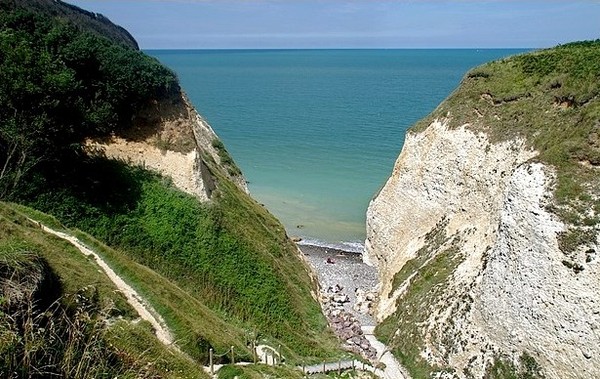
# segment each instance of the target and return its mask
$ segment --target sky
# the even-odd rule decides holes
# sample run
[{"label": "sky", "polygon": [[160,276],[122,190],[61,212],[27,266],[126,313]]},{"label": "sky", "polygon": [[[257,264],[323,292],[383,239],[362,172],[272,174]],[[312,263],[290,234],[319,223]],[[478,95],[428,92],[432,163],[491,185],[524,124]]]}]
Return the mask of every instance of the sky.
[{"label": "sky", "polygon": [[537,48],[548,47],[571,41],[600,38],[600,0],[454,0],[258,0],[67,0],[67,2],[91,11],[101,13],[128,30],[136,39],[142,49],[177,49],[298,48]]}]

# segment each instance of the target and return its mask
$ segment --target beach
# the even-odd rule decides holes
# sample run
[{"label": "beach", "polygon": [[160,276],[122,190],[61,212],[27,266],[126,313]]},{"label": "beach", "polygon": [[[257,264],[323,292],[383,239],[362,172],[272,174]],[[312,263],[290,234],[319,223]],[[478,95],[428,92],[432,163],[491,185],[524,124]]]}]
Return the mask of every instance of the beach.
[{"label": "beach", "polygon": [[[371,315],[357,310],[357,293],[374,293],[378,282],[377,273],[376,269],[363,263],[361,253],[351,252],[333,248],[299,243],[298,246],[309,262],[314,271],[317,273],[322,292],[326,292],[331,288],[333,293],[337,285],[340,289],[339,294],[348,296],[348,302],[343,303],[343,308],[350,313],[363,325],[374,325],[375,323]],[[363,296],[359,296],[359,303],[364,303]]]}]

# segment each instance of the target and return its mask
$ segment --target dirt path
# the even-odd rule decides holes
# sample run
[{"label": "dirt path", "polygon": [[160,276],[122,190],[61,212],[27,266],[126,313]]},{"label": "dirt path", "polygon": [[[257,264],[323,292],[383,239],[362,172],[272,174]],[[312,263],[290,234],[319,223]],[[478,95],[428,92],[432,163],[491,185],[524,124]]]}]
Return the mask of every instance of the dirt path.
[{"label": "dirt path", "polygon": [[379,361],[385,364],[385,366],[380,377],[388,379],[409,379],[411,378],[408,372],[396,359],[392,354],[387,346],[381,342],[375,337],[374,332],[375,326],[363,326],[362,329],[366,337],[372,345],[377,351]]},{"label": "dirt path", "polygon": [[111,268],[97,253],[87,247],[77,238],[66,233],[60,232],[41,224],[34,220],[30,220],[39,224],[42,230],[46,232],[54,235],[69,242],[79,249],[86,256],[93,256],[96,262],[120,291],[126,296],[128,302],[137,312],[142,319],[150,322],[154,329],[157,337],[162,343],[168,346],[174,346],[174,339],[161,316],[155,311],[151,305],[143,301],[141,296],[119,276]]}]

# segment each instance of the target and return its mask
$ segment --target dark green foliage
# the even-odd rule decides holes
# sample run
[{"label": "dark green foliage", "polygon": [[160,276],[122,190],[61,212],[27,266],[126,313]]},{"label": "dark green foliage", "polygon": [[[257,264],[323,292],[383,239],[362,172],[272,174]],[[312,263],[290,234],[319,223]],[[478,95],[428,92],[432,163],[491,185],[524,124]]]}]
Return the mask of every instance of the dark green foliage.
[{"label": "dark green foliage", "polygon": [[246,375],[244,375],[243,369],[239,367],[228,365],[227,365],[223,367],[218,371],[218,376],[216,376],[220,379],[233,379],[237,378],[242,379],[246,379],[250,378]]},{"label": "dark green foliage", "polygon": [[139,108],[151,100],[177,93],[179,88],[174,74],[153,59],[136,50],[117,44],[95,34],[81,31],[70,24],[32,12],[18,9],[0,13],[0,198],[6,197],[17,190],[20,182],[33,168],[48,171],[60,162],[76,157],[85,138],[111,133],[128,127]]},{"label": "dark green foliage", "polygon": [[40,14],[45,16],[50,15],[55,18],[59,18],[76,26],[103,37],[137,50],[139,49],[138,45],[133,36],[123,28],[114,24],[103,15],[87,11],[78,7],[59,0],[0,0],[0,12],[11,12],[18,9]]}]

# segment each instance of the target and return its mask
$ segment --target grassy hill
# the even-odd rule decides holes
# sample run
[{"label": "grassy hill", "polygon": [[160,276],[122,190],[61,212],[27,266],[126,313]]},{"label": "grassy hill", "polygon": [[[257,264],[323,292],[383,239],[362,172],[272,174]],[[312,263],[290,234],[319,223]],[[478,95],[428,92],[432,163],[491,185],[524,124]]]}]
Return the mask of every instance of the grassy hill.
[{"label": "grassy hill", "polygon": [[[206,377],[197,364],[182,355],[169,350],[156,339],[149,324],[130,322],[138,316],[105,274],[90,260],[69,243],[44,233],[36,223],[28,220],[26,216],[40,217],[38,213],[16,205],[0,202],[0,375],[7,378],[60,376],[77,378],[96,377],[193,377]],[[109,328],[105,320],[112,320]],[[176,291],[170,288],[164,291]]]},{"label": "grassy hill", "polygon": [[[176,189],[168,179],[142,169],[85,152],[85,138],[107,136],[128,131],[137,112],[150,102],[182,97],[175,74],[122,40],[120,28],[107,34],[96,26],[99,17],[55,1],[30,0],[20,2],[2,1],[0,10],[0,199],[12,203],[0,203],[0,340],[3,351],[0,372],[11,377],[42,377],[53,374],[69,377],[139,377],[203,377],[200,366],[207,362],[209,348],[220,354],[233,346],[241,358],[252,359],[249,343],[255,339],[281,348],[289,363],[341,356],[339,344],[330,332],[312,292],[317,288],[294,244],[287,237],[282,225],[227,177],[231,164],[224,167],[205,156],[205,163],[216,183],[210,202],[205,203]],[[95,250],[162,315],[184,354],[174,354],[156,340],[148,324],[130,322],[137,316],[95,265],[69,244],[43,233],[27,216],[70,231]],[[78,330],[83,331],[71,346],[56,341],[67,340]],[[26,333],[31,327],[42,331],[29,340]],[[90,351],[106,360],[85,359]]]}]

